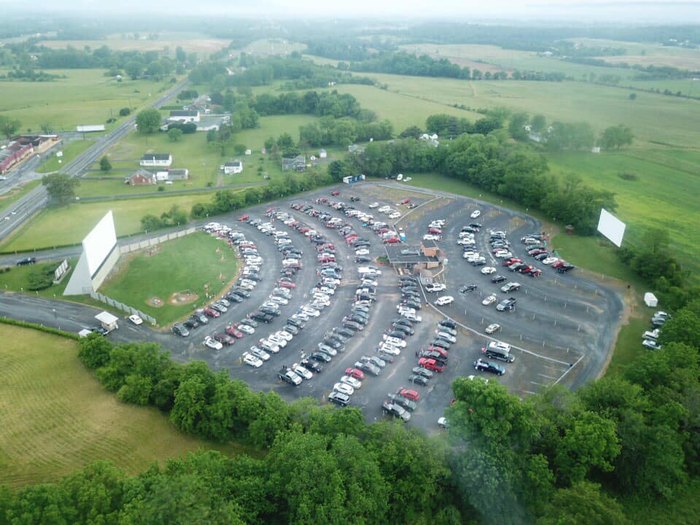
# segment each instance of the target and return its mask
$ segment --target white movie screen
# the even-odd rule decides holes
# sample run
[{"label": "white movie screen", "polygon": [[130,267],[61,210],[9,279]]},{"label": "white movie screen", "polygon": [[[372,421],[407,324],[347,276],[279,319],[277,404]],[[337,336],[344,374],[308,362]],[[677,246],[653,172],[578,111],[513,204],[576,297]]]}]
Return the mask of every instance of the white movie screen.
[{"label": "white movie screen", "polygon": [[92,277],[117,243],[112,211],[109,211],[83,240],[82,244],[84,252],[86,256],[90,274]]},{"label": "white movie screen", "polygon": [[620,247],[622,243],[626,226],[626,224],[621,221],[605,209],[601,209],[601,212],[597,229],[604,236],[618,247]]}]

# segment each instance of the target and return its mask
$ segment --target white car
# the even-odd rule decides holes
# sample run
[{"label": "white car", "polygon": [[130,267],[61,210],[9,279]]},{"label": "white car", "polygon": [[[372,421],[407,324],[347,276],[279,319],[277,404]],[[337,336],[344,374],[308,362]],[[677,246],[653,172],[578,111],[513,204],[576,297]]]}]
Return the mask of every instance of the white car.
[{"label": "white car", "polygon": [[260,346],[265,350],[271,353],[275,354],[279,353],[280,349],[279,345],[275,344],[274,342],[270,341],[267,339],[260,339],[259,342]]},{"label": "white car", "polygon": [[327,296],[333,296],[335,293],[335,289],[330,287],[324,287],[326,286],[319,288],[319,292]]},{"label": "white car", "polygon": [[400,355],[401,351],[400,349],[396,347],[385,342],[381,344],[378,348],[379,351],[395,356],[396,356]]},{"label": "white car", "polygon": [[309,380],[313,378],[313,373],[304,367],[300,365],[294,365],[293,364],[292,369],[295,373],[301,377],[306,380]]},{"label": "white car", "polygon": [[320,311],[316,309],[309,306],[303,306],[301,310],[303,311],[301,312],[311,317],[319,317],[320,315]]},{"label": "white car", "polygon": [[255,329],[251,326],[244,323],[241,323],[237,325],[237,329],[242,332],[246,334],[250,335],[255,333]]},{"label": "white car", "polygon": [[407,344],[404,340],[397,338],[385,335],[383,335],[383,339],[388,343],[393,346],[401,348],[405,348]]},{"label": "white car", "polygon": [[492,294],[482,300],[482,305],[488,306],[496,302],[497,298],[496,295]]},{"label": "white car", "polygon": [[429,292],[438,292],[446,290],[446,285],[442,283],[433,283],[426,285],[425,289]]},{"label": "white car", "polygon": [[280,330],[276,332],[275,331],[275,335],[280,338],[290,341],[292,340],[294,336],[290,333],[285,331],[286,330]]},{"label": "white car", "polygon": [[364,279],[361,281],[361,285],[364,286],[369,286],[376,287],[378,286],[378,282],[376,280],[368,279]]},{"label": "white car", "polygon": [[504,251],[499,250],[493,255],[497,258],[509,258],[513,257],[513,254],[509,251],[504,250]]},{"label": "white car", "polygon": [[495,273],[497,271],[495,267],[485,266],[487,267],[482,268],[481,271],[482,274],[487,275]]},{"label": "white car", "polygon": [[339,382],[334,384],[333,389],[335,391],[340,392],[349,396],[354,394],[354,388],[352,387],[348,384],[341,382]]},{"label": "white car", "polygon": [[204,339],[203,344],[207,347],[214,350],[221,350],[223,347],[222,343],[219,342],[207,335]]},{"label": "white car", "polygon": [[374,202],[370,204],[367,206],[371,209],[374,209],[379,207],[379,203],[378,202]]},{"label": "white car", "polygon": [[265,351],[253,345],[250,349],[250,354],[251,354],[260,359],[263,361],[267,361],[269,360],[271,356]]},{"label": "white car", "polygon": [[446,332],[436,330],[436,333],[437,337],[444,339],[454,344],[457,340],[456,337]]},{"label": "white car", "polygon": [[550,265],[553,263],[558,261],[559,259],[556,257],[548,257],[543,260],[542,263],[546,265]]},{"label": "white car", "polygon": [[365,248],[363,248],[355,251],[355,255],[358,256],[365,256],[370,254],[369,250]]},{"label": "white car", "polygon": [[270,295],[269,301],[273,302],[280,305],[286,305],[290,302],[287,298],[280,296],[276,295],[272,295],[271,297]]},{"label": "white car", "polygon": [[390,206],[384,205],[386,206],[379,207],[377,211],[381,213],[386,213],[390,211],[391,210]]},{"label": "white car", "polygon": [[474,246],[476,243],[473,238],[469,237],[463,237],[465,238],[460,238],[457,242],[458,245],[467,246]]},{"label": "white car", "polygon": [[362,384],[363,383],[359,380],[351,376],[345,375],[341,377],[340,382],[343,383],[347,384],[350,386],[355,390],[361,388]]},{"label": "white car", "polygon": [[251,367],[258,368],[262,366],[263,362],[262,360],[248,352],[245,352],[242,356],[243,362]]},{"label": "white car", "polygon": [[473,211],[470,216],[473,220],[474,219],[478,218],[481,214],[482,213],[478,210]]},{"label": "white car", "polygon": [[287,340],[274,334],[270,334],[267,339],[274,344],[282,348],[286,347],[288,343]]},{"label": "white car", "polygon": [[390,219],[397,219],[401,217],[401,213],[399,212],[392,212],[389,216]]},{"label": "white car", "polygon": [[423,240],[434,241],[439,241],[441,240],[441,236],[432,234],[426,234],[423,236]]},{"label": "white car", "polygon": [[492,334],[500,330],[501,326],[497,323],[493,323],[493,324],[488,325],[485,330],[485,333],[490,334]]},{"label": "white car", "polygon": [[454,297],[450,296],[443,296],[439,298],[435,301],[435,305],[439,306],[443,306],[448,305],[454,302]]},{"label": "white car", "polygon": [[128,320],[135,325],[139,325],[143,324],[143,321],[141,317],[136,314],[135,314],[128,316]]}]

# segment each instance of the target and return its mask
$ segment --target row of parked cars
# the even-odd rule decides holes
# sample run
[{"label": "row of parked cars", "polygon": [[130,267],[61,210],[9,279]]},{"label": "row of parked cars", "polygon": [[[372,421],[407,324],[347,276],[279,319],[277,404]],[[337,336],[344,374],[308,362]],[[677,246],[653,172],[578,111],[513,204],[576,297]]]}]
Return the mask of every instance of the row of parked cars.
[{"label": "row of parked cars", "polygon": [[651,320],[652,329],[645,331],[642,335],[642,345],[646,348],[653,350],[659,350],[663,347],[658,341],[661,334],[661,329],[670,316],[667,312],[661,311],[657,311],[652,315]]}]

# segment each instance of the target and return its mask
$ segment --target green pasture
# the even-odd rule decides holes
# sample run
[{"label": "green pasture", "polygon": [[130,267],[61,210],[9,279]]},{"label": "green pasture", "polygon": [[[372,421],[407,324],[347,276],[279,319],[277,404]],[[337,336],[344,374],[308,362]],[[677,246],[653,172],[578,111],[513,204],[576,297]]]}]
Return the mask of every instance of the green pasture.
[{"label": "green pasture", "polygon": [[[635,147],[645,147],[654,142],[679,147],[695,148],[700,141],[700,101],[646,93],[639,94],[636,100],[629,100],[629,90],[580,82],[477,81],[378,74],[366,74],[389,88],[383,97],[379,88],[363,86],[337,86],[343,91],[363,93],[356,88],[367,90],[361,103],[368,103],[375,97],[384,101],[384,107],[391,108],[381,113],[381,105],[368,107],[391,119],[407,119],[416,113],[415,107],[406,103],[407,97],[436,103],[428,113],[447,112],[445,106],[462,105],[472,109],[502,107],[512,110],[545,115],[549,121],[578,122],[587,121],[598,133],[610,125],[624,124],[631,127],[636,137]],[[424,125],[425,119],[416,115],[415,121]],[[393,103],[384,98],[392,95],[396,97]],[[470,116],[467,112],[458,114]]]},{"label": "green pasture", "polygon": [[[161,326],[166,325],[192,312],[195,307],[201,306],[217,295],[228,282],[236,275],[238,262],[232,249],[221,240],[203,233],[196,233],[164,243],[131,256],[123,257],[116,272],[101,288],[101,292],[117,300],[139,309],[156,318]],[[172,301],[173,293],[195,294],[196,298],[184,304],[177,304]],[[161,302],[154,306],[154,297]]]},{"label": "green pasture", "polygon": [[206,56],[230,45],[230,40],[225,39],[213,38],[203,33],[191,32],[158,32],[156,38],[134,38],[132,33],[118,33],[107,35],[105,39],[95,40],[44,40],[38,44],[55,49],[62,49],[70,46],[79,49],[89,47],[94,49],[105,46],[115,51],[138,51],[142,52],[153,51],[163,52],[174,59],[177,46],[182,48],[189,53],[196,53],[200,56]]},{"label": "green pasture", "polygon": [[142,232],[140,220],[146,214],[160,215],[176,205],[189,212],[193,204],[199,202],[209,202],[210,196],[202,194],[142,199],[133,199],[73,204],[67,207],[45,209],[33,220],[0,246],[1,252],[25,251],[80,243],[85,236],[109,210],[113,210],[117,235],[124,236]]},{"label": "green pasture", "polygon": [[[627,225],[626,238],[637,241],[643,228],[655,227],[668,230],[679,260],[697,275],[700,267],[697,261],[698,247],[700,243],[700,207],[697,202],[700,191],[700,180],[697,166],[700,165],[700,151],[651,150],[632,150],[628,152],[595,154],[585,153],[573,153],[549,155],[550,168],[555,174],[574,173],[581,177],[587,185],[600,189],[614,192],[618,206],[616,214]],[[636,177],[636,180],[625,180],[620,174]]]},{"label": "green pasture", "polygon": [[638,64],[644,66],[650,65],[661,66],[668,66],[680,69],[687,69],[697,71],[700,67],[700,52],[696,49],[669,46],[665,46],[659,43],[647,42],[635,42],[585,38],[575,38],[570,40],[592,47],[608,47],[621,48],[625,50],[625,54],[598,57],[612,63]]},{"label": "green pasture", "polygon": [[4,343],[0,347],[0,397],[3,401],[3,418],[0,427],[0,484],[14,487],[55,481],[97,460],[107,460],[135,475],[155,462],[162,462],[202,448],[214,448],[227,453],[235,452],[232,446],[217,446],[179,432],[162,413],[155,409],[121,404],[113,393],[107,392],[77,359],[78,345],[76,341],[32,330],[0,324],[0,338]]},{"label": "green pasture", "polygon": [[[449,80],[455,98],[446,97],[439,99],[429,92],[410,88],[404,89],[406,84],[412,82],[420,77],[397,77],[390,75],[382,75],[366,74],[389,86],[386,90],[374,86],[358,85],[336,85],[333,89],[341,93],[348,93],[354,96],[363,108],[374,111],[380,119],[388,119],[393,125],[396,134],[413,125],[423,128],[428,116],[436,114],[447,114],[475,120],[483,116],[476,113],[452,107],[463,93],[470,90],[467,81]],[[395,82],[398,78],[403,80]]]},{"label": "green pasture", "polygon": [[19,266],[15,266],[11,265],[5,268],[5,271],[0,271],[0,290],[22,292],[50,298],[61,297],[64,291],[76,262],[78,258],[68,258],[69,266],[69,272],[64,277],[60,283],[39,291],[31,291],[28,289],[30,273],[46,271],[53,272],[60,265],[63,260],[61,258],[51,261],[42,260],[33,265]]},{"label": "green pasture", "polygon": [[[60,171],[62,166],[66,165],[76,157],[93,145],[94,141],[90,139],[86,139],[84,140],[75,140],[57,147],[53,151],[51,155],[36,171],[40,173],[48,173]],[[62,156],[57,158],[56,154],[58,151],[62,151]]]},{"label": "green pasture", "polygon": [[15,188],[4,194],[0,195],[0,215],[5,210],[11,208],[15,202],[16,202],[33,189],[40,184],[40,181],[36,180]]},{"label": "green pasture", "polygon": [[146,80],[133,81],[126,79],[120,82],[105,76],[103,69],[71,69],[69,70],[47,70],[48,73],[64,75],[68,77],[49,82],[4,81],[0,84],[2,92],[0,99],[0,115],[19,119],[22,124],[22,131],[40,131],[42,125],[49,125],[52,129],[63,130],[74,130],[78,124],[103,124],[111,117],[117,118],[119,110],[124,107],[137,108],[153,100],[171,84],[164,82],[158,83]]}]

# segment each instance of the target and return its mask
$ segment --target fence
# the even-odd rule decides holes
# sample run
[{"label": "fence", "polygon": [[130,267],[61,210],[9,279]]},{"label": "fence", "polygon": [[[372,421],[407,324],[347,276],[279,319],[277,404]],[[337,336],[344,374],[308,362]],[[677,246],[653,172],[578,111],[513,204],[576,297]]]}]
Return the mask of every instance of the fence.
[{"label": "fence", "polygon": [[135,314],[139,316],[146,321],[155,326],[157,322],[155,318],[121,302],[115,300],[101,293],[92,291],[89,296],[96,300],[125,312],[130,315]]},{"label": "fence", "polygon": [[122,255],[132,252],[149,248],[164,242],[183,237],[197,231],[197,229],[193,227],[187,229],[162,235],[162,236],[152,238],[126,245],[120,246],[120,252]]}]

